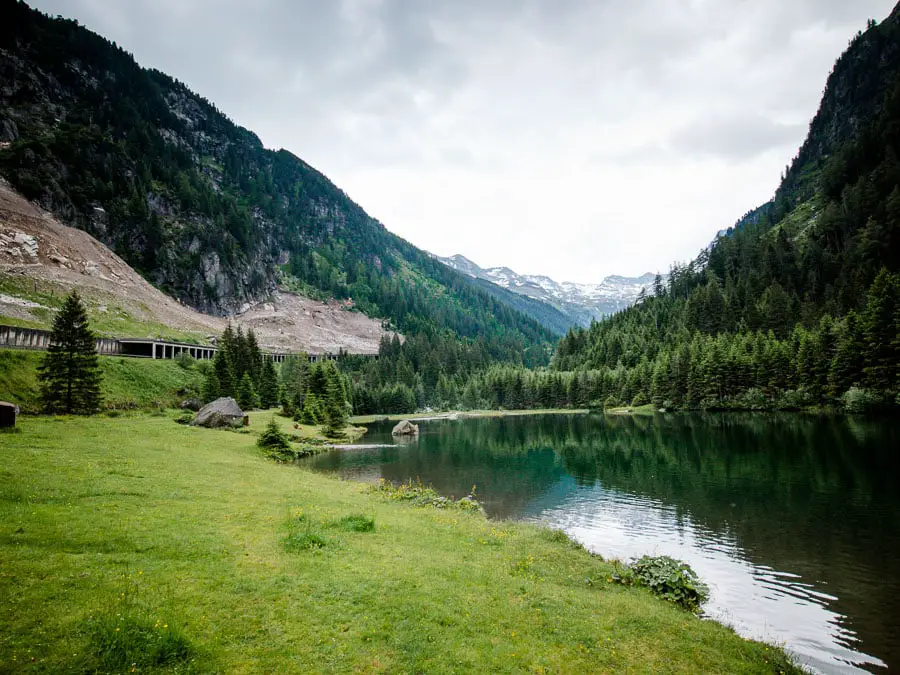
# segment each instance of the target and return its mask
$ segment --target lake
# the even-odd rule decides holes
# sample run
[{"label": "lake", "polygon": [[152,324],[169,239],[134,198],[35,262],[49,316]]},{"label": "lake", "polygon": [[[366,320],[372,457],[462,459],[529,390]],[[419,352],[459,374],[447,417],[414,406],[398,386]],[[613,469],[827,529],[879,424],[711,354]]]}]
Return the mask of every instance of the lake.
[{"label": "lake", "polygon": [[646,554],[669,555],[688,562],[712,588],[706,615],[733,626],[742,635],[784,645],[803,663],[825,673],[881,672],[900,668],[900,429],[891,421],[793,414],[710,414],[635,416],[549,415],[422,422],[418,441],[394,445],[390,423],[373,424],[361,443],[391,446],[335,450],[304,461],[308,467],[358,480],[422,481],[448,496],[463,497],[474,487],[489,517],[541,522],[566,531],[596,554],[624,560]]}]

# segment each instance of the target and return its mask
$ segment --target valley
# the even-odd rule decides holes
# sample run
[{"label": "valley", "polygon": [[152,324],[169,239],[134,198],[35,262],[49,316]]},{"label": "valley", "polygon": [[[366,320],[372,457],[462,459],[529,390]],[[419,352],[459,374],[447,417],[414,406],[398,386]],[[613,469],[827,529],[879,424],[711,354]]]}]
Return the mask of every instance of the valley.
[{"label": "valley", "polygon": [[[624,244],[672,242],[707,205],[684,201],[684,212],[653,220],[649,206],[679,190],[675,174],[697,170],[697,194],[720,198],[719,169],[777,159],[797,125],[760,116],[710,124],[708,109],[670,137],[619,133],[619,122],[589,118],[610,148],[585,148],[581,165],[561,145],[589,132],[562,113],[653,105],[625,87],[612,107],[599,96],[601,80],[640,74],[632,56],[592,67],[563,68],[529,40],[552,24],[568,50],[584,23],[534,9],[488,39],[457,17],[484,9],[354,5],[302,7],[290,22],[273,5],[253,10],[267,26],[241,25],[242,37],[261,30],[266,45],[299,49],[284,61],[244,63],[227,37],[216,34],[217,67],[260,68],[239,95],[272,115],[260,127],[266,139],[291,138],[386,211],[409,220],[436,195],[410,178],[393,205],[384,181],[433,169],[451,209],[421,223],[383,223],[310,162],[246,129],[194,89],[81,22],[13,0],[0,0],[0,324],[49,331],[44,350],[0,348],[0,618],[0,672],[609,672],[860,673],[898,667],[894,554],[900,545],[895,420],[900,396],[900,4],[881,22],[871,19],[836,51],[805,139],[766,195],[731,226],[716,221],[696,258],[666,263],[667,272],[575,283],[433,255],[411,240],[495,261],[494,243],[539,227],[541,247],[574,218],[592,252],[558,249],[575,279],[592,270],[654,270],[655,259]],[[460,36],[491,49],[505,40],[542,61],[492,73],[483,107],[461,83],[492,58],[447,59]],[[147,338],[217,348],[185,353],[98,354],[97,338]],[[503,88],[546,68],[556,78],[578,77],[531,108]],[[657,158],[637,187],[593,179],[595,162],[648,163]],[[768,28],[784,22],[792,43],[835,24],[758,8]],[[719,47],[723,28],[690,19],[667,50],[705,33]],[[495,223],[503,236],[465,240],[445,223]],[[518,161],[494,155],[500,127],[515,137]],[[401,63],[376,97],[362,85]],[[194,25],[198,39],[241,8]],[[748,88],[783,91],[768,77],[747,75]],[[408,58],[402,50],[426,44],[433,61]],[[618,219],[635,213],[647,223],[625,232]],[[460,143],[456,124],[475,118],[475,131]],[[142,15],[123,5],[114,16],[126,24]],[[689,3],[699,18],[716,19],[705,4]],[[375,60],[356,70],[348,65],[365,53]],[[302,107],[285,103],[302,90]]]}]

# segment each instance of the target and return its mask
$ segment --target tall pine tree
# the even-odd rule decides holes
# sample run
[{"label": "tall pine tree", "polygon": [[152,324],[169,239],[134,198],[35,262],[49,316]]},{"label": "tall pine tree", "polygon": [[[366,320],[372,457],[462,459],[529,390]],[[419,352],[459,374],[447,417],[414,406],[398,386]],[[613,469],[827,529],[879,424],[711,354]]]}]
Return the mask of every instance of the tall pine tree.
[{"label": "tall pine tree", "polygon": [[90,414],[99,410],[102,400],[100,388],[101,379],[96,348],[96,338],[89,327],[86,311],[76,290],[66,298],[63,306],[55,318],[50,339],[51,344],[39,368],[40,393],[45,412],[62,413]]}]

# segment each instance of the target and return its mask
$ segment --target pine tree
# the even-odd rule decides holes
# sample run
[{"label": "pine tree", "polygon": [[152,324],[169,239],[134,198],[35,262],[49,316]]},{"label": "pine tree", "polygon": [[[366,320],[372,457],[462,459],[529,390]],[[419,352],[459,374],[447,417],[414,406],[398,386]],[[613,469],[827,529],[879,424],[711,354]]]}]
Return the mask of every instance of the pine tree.
[{"label": "pine tree", "polygon": [[221,390],[218,376],[215,369],[209,369],[203,384],[202,397],[204,402],[208,403],[217,399],[221,396]]},{"label": "pine tree", "polygon": [[324,402],[325,434],[331,437],[338,437],[343,435],[343,430],[346,425],[347,413],[346,397],[340,373],[330,362],[325,370],[326,380],[326,397]]},{"label": "pine tree", "polygon": [[54,320],[50,340],[51,344],[39,368],[40,394],[45,411],[53,413],[57,412],[87,414],[95,413],[100,407],[102,400],[100,389],[101,378],[96,347],[96,338],[90,330],[86,311],[77,292],[72,291]]},{"label": "pine tree", "polygon": [[290,448],[290,444],[287,435],[282,432],[274,416],[273,416],[262,433],[257,441],[257,445],[262,448],[273,450],[286,450]]},{"label": "pine tree", "polygon": [[218,395],[224,397],[235,397],[237,393],[236,390],[234,377],[228,360],[226,343],[223,336],[222,345],[218,350],[214,359],[212,372],[215,373],[218,383]]},{"label": "pine tree", "polygon": [[254,388],[248,372],[245,372],[241,379],[238,391],[237,402],[241,409],[245,411],[260,407],[260,403],[259,398]]},{"label": "pine tree", "polygon": [[244,339],[247,365],[247,369],[256,388],[261,391],[264,362],[263,356],[253,329],[248,329]]},{"label": "pine tree", "polygon": [[897,336],[894,320],[895,309],[900,305],[900,279],[882,268],[869,290],[867,305],[862,320],[862,325],[867,349],[865,374],[871,387],[883,391],[888,391],[892,388],[896,375],[897,364],[899,359],[895,344]]},{"label": "pine tree", "polygon": [[865,345],[857,314],[852,311],[845,317],[844,323],[837,340],[836,347],[829,374],[829,392],[831,396],[836,398],[840,396],[852,386],[861,382],[863,372]]},{"label": "pine tree", "polygon": [[261,370],[260,377],[259,395],[261,406],[266,409],[274,407],[279,403],[279,387],[278,374],[271,359],[268,358],[264,360]]}]

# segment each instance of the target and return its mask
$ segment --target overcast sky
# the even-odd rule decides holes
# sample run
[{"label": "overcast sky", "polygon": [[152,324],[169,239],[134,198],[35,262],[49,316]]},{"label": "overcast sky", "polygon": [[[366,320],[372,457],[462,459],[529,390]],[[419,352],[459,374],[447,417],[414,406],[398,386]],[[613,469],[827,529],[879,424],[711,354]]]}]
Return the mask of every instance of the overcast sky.
[{"label": "overcast sky", "polygon": [[389,229],[425,249],[444,256],[460,252],[483,266],[506,265],[522,273],[543,273],[562,281],[597,282],[607,275],[665,271],[673,260],[686,260],[747,211],[771,198],[781,173],[802,142],[833,63],[868,18],[884,19],[895,0],[255,0],[34,0],[38,9],[75,18],[134,54],[142,65],[155,67],[183,81],[273,148],[285,147],[319,169]]}]

